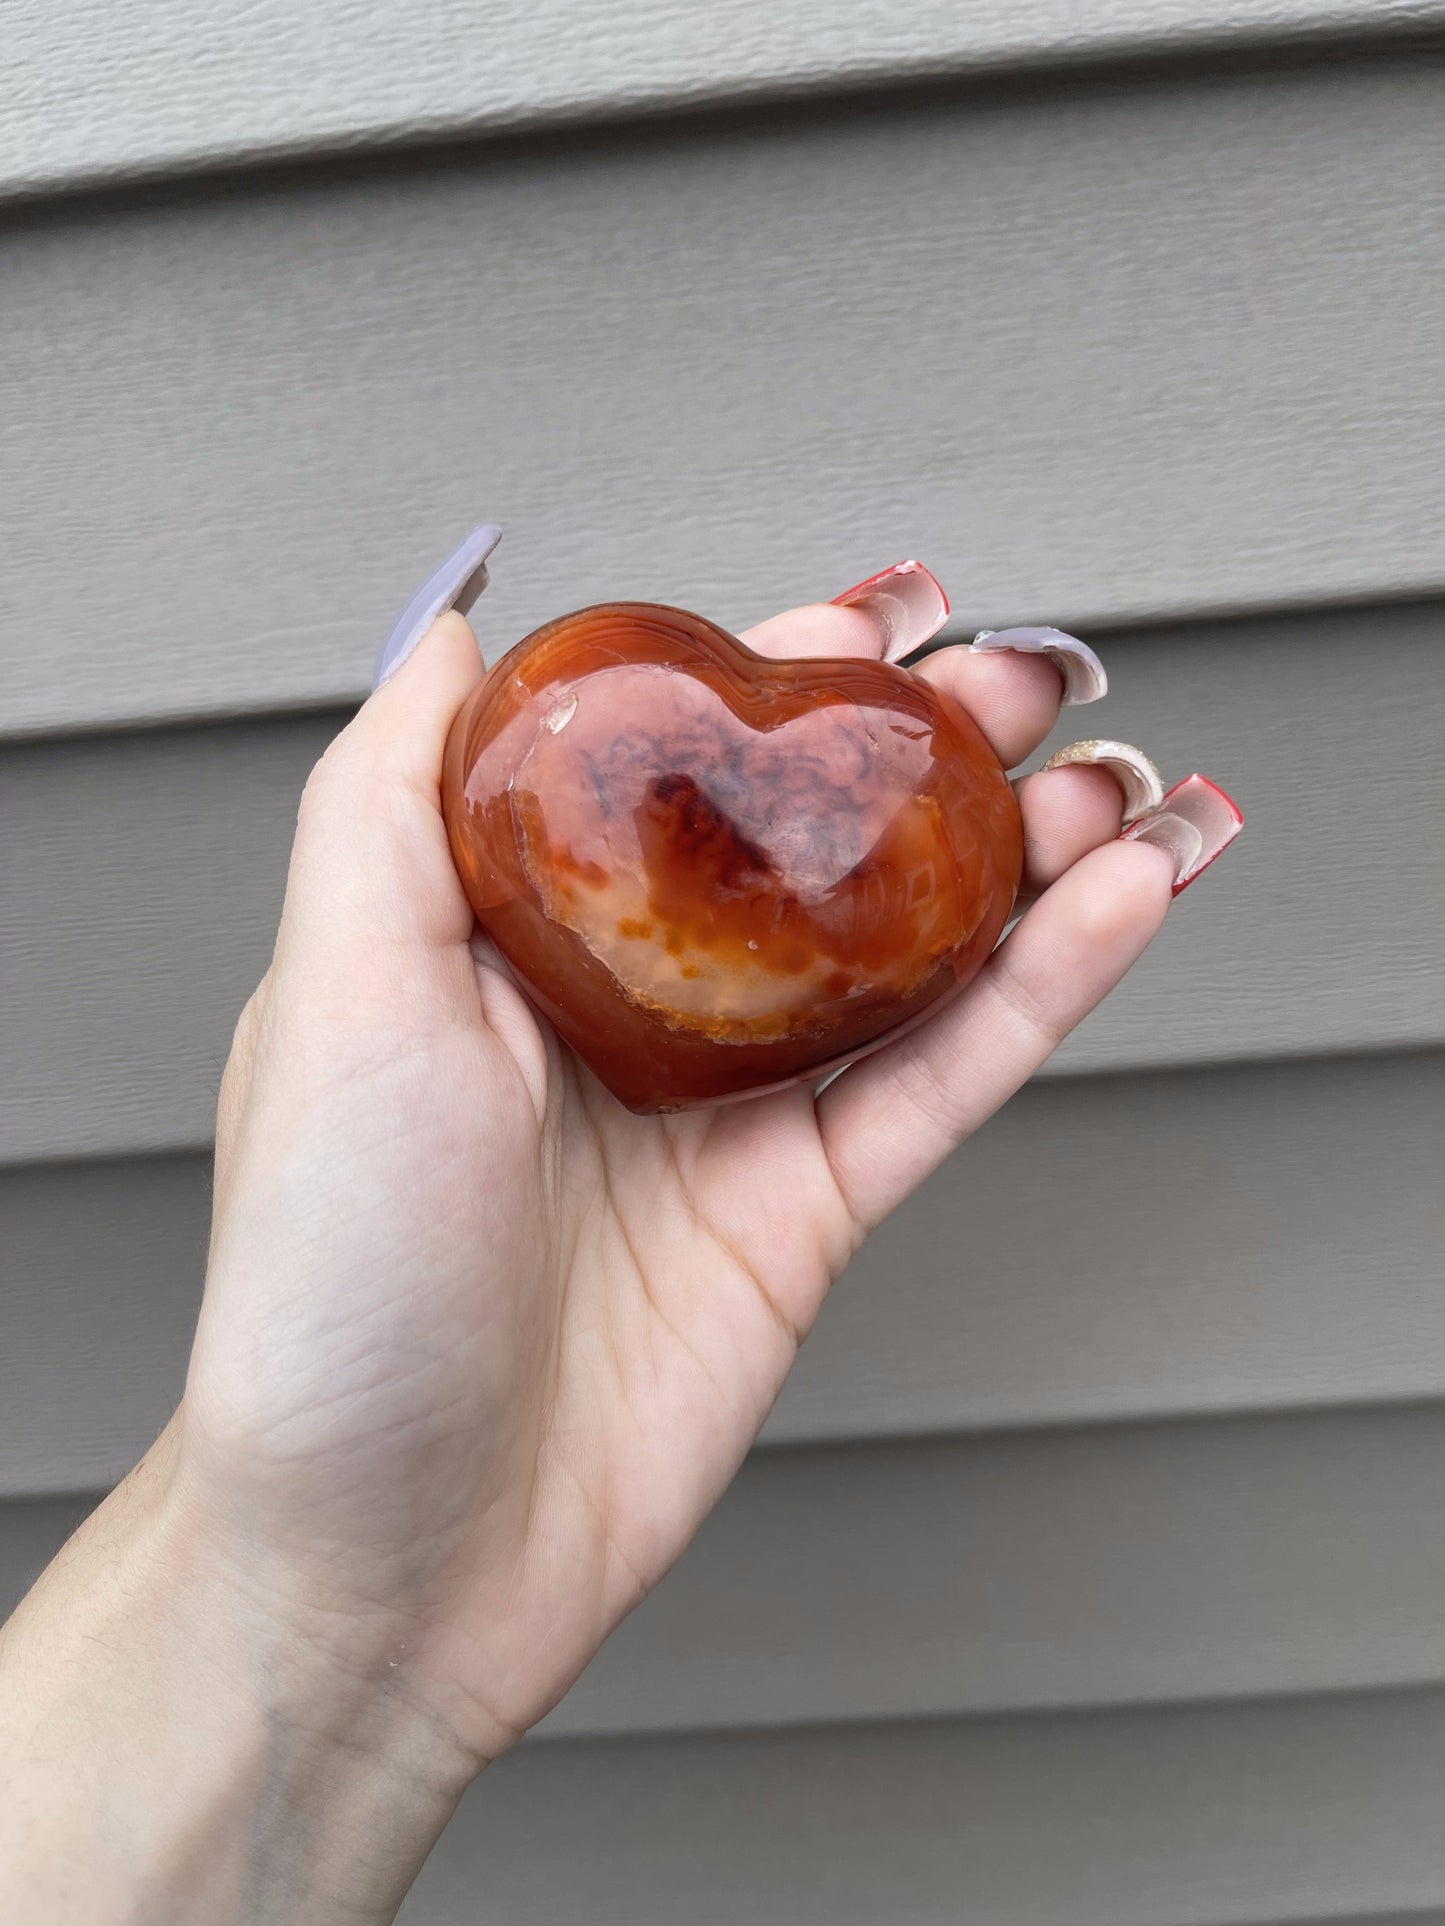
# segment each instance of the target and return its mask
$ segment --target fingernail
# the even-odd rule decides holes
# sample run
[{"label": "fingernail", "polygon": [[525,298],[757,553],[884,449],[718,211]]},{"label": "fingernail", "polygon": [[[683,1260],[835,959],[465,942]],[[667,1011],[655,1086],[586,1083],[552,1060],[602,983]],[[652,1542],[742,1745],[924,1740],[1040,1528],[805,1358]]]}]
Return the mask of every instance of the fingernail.
[{"label": "fingernail", "polygon": [[949,606],[943,589],[931,572],[916,560],[905,560],[871,577],[832,599],[834,605],[863,608],[875,616],[884,629],[886,644],[882,660],[895,663],[922,646],[943,628],[949,616]]},{"label": "fingernail", "polygon": [[1126,824],[1158,808],[1163,799],[1163,783],[1156,766],[1142,751],[1130,744],[1104,739],[1088,739],[1071,744],[1054,753],[1043,766],[1044,770],[1080,765],[1095,765],[1108,769],[1120,785],[1124,799],[1124,820]]},{"label": "fingernail", "polygon": [[1172,894],[1176,896],[1203,872],[1233,841],[1243,825],[1243,815],[1231,798],[1208,778],[1196,773],[1182,780],[1166,792],[1159,807],[1124,829],[1122,839],[1145,841],[1163,848],[1173,856],[1176,868]]},{"label": "fingernail", "polygon": [[1108,678],[1100,659],[1090,647],[1079,639],[1049,627],[1022,627],[996,631],[981,631],[971,644],[972,652],[1011,651],[1046,655],[1064,677],[1063,706],[1079,706],[1098,700],[1107,693]]},{"label": "fingernail", "polygon": [[407,603],[378,654],[373,677],[373,689],[379,688],[401,667],[439,616],[453,607],[465,615],[488,583],[487,560],[503,534],[498,524],[486,524],[475,528],[435,571]]}]

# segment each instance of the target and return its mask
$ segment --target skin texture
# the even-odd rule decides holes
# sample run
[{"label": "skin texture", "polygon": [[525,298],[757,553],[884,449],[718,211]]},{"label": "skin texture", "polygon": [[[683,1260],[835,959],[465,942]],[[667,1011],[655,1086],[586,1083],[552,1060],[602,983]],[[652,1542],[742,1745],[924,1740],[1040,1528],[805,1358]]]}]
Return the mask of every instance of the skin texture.
[{"label": "skin texture", "polygon": [[[721,1110],[639,1118],[623,1110],[545,1029],[480,940],[450,858],[437,798],[443,742],[482,669],[469,628],[448,614],[336,741],[306,786],[273,965],[242,1016],[220,1094],[213,1235],[205,1299],[182,1408],[147,1459],[72,1541],[6,1631],[0,1644],[0,1917],[55,1925],[387,1921],[467,1782],[555,1703],[610,1631],[673,1563],[739,1466],[836,1277],[869,1230],[1016,1088],[1129,967],[1166,915],[1173,864],[1162,849],[1118,841],[1122,799],[1106,771],[1063,768],[1021,784],[1030,909],[962,997],[814,1097],[806,1086]],[[1047,659],[945,650],[923,670],[968,707],[1009,767],[1031,752],[1055,721],[1061,680]],[[816,606],[774,619],[746,639],[775,655],[881,654],[885,637],[865,610]]]}]

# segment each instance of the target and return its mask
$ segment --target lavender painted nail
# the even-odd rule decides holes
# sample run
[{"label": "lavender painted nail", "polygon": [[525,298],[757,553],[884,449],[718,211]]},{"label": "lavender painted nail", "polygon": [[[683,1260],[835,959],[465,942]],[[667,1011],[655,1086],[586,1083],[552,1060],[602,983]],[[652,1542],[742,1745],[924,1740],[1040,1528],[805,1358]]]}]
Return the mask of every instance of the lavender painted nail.
[{"label": "lavender painted nail", "polygon": [[379,688],[403,665],[440,614],[454,608],[465,615],[488,584],[487,559],[501,539],[502,529],[496,524],[485,524],[475,528],[426,581],[406,605],[378,654],[373,677],[373,688]]},{"label": "lavender painted nail", "polygon": [[1012,651],[1045,655],[1059,670],[1064,682],[1063,706],[1079,706],[1099,699],[1108,691],[1107,675],[1096,653],[1080,639],[1049,627],[1022,627],[998,631],[981,631],[970,646],[974,652]]}]

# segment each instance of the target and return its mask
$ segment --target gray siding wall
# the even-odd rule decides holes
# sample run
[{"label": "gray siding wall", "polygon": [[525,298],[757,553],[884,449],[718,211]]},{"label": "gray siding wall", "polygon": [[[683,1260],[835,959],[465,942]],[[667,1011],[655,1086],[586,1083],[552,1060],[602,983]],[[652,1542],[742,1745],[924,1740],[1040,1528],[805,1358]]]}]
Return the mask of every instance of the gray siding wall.
[{"label": "gray siding wall", "polygon": [[223,23],[191,0],[128,9],[24,4],[7,16],[0,152],[0,1003],[0,1608],[151,1438],[177,1397],[205,1259],[210,1121],[231,1024],[268,953],[300,782],[363,688],[376,637],[438,547],[482,514],[510,527],[478,624],[491,655],[556,609],[619,593],[682,600],[737,626],[913,551],[939,569],[969,625],[1030,617],[1087,624],[1115,684],[1096,725],[1230,786],[1250,819],[1238,851],[1182,902],[1136,979],[854,1262],[741,1478],[686,1558],[540,1731],[471,1794],[406,1908],[409,1923],[1000,1926],[1445,1926],[1445,1354],[1440,716],[1445,712],[1445,67],[1428,34],[1445,7],[1293,0],[691,8],[448,4],[418,40],[399,10],[256,6]]},{"label": "gray siding wall", "polygon": [[1410,39],[1445,20],[1442,0],[1117,0],[1082,6],[1073,0],[908,0],[791,0],[714,0],[704,9],[680,0],[645,0],[622,9],[603,0],[439,0],[424,10],[356,6],[348,0],[261,0],[229,13],[188,0],[148,0],[143,8],[116,8],[101,0],[10,0],[4,25],[10,96],[0,130],[0,193],[16,197],[283,156],[317,157],[473,135],[756,101],[783,102],[825,93],[1103,60],[1358,38]]}]

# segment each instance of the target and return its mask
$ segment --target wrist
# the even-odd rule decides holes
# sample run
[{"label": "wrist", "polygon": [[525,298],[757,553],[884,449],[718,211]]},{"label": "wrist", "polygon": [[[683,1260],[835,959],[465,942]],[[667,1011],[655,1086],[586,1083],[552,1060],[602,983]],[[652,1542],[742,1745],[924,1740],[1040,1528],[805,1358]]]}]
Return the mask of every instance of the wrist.
[{"label": "wrist", "polygon": [[0,1637],[0,1903],[0,1915],[102,1925],[141,1917],[157,1923],[297,1918],[308,1922],[388,1920],[476,1768],[413,1687],[404,1636],[386,1619],[305,1622],[273,1602],[263,1576],[248,1584],[216,1550],[210,1527],[178,1490],[173,1439],[167,1439],[77,1534]]}]

